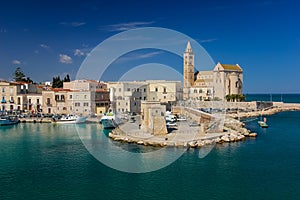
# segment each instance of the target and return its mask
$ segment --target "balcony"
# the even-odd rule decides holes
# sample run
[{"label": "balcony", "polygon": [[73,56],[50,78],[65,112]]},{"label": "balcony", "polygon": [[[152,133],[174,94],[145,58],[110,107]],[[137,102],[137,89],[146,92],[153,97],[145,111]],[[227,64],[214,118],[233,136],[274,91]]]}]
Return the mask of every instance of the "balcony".
[{"label": "balcony", "polygon": [[56,102],[65,102],[65,99],[57,99]]},{"label": "balcony", "polygon": [[9,103],[14,103],[14,100],[9,100]]},{"label": "balcony", "polygon": [[2,98],[1,103],[7,103],[5,99],[3,99]]},{"label": "balcony", "polygon": [[46,103],[47,107],[52,107],[52,104],[50,103]]}]

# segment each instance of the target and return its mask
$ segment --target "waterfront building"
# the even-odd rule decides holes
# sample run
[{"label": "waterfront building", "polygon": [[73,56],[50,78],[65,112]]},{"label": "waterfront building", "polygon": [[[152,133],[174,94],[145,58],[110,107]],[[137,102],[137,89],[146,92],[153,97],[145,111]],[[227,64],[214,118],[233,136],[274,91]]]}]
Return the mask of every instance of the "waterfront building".
[{"label": "waterfront building", "polygon": [[68,92],[71,90],[67,90],[60,88],[44,88],[46,89],[42,91],[42,98],[43,96],[42,107],[43,113],[45,113],[52,114],[50,113],[59,114],[67,114],[71,112],[73,110],[72,109],[68,104],[67,98],[68,96]]},{"label": "waterfront building", "polygon": [[9,82],[4,81],[0,81],[0,85],[1,99],[1,105],[0,110],[3,111],[11,110],[11,111],[15,109],[15,102],[17,98],[17,85]]},{"label": "waterfront building", "polygon": [[24,111],[35,112],[40,111],[41,107],[42,97],[42,92],[41,94],[42,89],[39,85],[30,83],[22,82],[14,82],[0,81],[1,99],[1,110],[6,111]]},{"label": "waterfront building", "polygon": [[152,101],[158,101],[164,104],[172,103],[176,103],[175,102],[182,99],[182,86],[181,81],[176,81],[156,80],[148,80],[150,81],[146,81],[148,87],[147,98],[148,96],[147,100]]},{"label": "waterfront building", "polygon": [[110,104],[109,97],[109,92],[106,83],[100,81],[90,80],[76,80],[69,82],[63,82],[63,88],[69,90],[68,95],[68,101],[70,109],[73,113],[85,115],[91,115],[98,114],[100,115],[108,110]]},{"label": "waterfront building", "polygon": [[237,64],[234,65],[222,64],[219,61],[212,71],[203,71],[195,72],[194,66],[194,62],[195,56],[192,50],[190,42],[188,42],[184,54],[184,61],[183,65],[184,69],[184,80],[183,99],[185,100],[190,99],[203,101],[208,100],[224,100],[227,95],[238,94],[242,94],[243,80],[243,71],[241,67]]},{"label": "waterfront building", "polygon": [[153,80],[149,80],[145,81],[139,81],[113,82],[109,82],[108,85],[109,88],[112,89],[114,106],[117,112],[122,113],[141,113],[141,101],[157,101],[162,103],[166,105],[170,105],[175,102],[182,99],[182,86],[180,81]]},{"label": "waterfront building", "polygon": [[144,81],[127,81],[125,82],[110,82],[108,83],[108,87],[111,91],[112,89],[113,107],[114,107],[116,112],[123,113],[140,113],[141,107],[141,100],[146,100],[147,98],[147,83]]}]

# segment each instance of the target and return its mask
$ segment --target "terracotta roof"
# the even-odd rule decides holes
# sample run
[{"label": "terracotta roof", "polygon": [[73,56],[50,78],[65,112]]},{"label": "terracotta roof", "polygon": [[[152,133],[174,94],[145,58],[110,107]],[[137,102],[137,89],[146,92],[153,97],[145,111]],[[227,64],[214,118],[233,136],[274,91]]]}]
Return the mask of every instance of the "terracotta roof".
[{"label": "terracotta roof", "polygon": [[242,70],[240,66],[236,64],[236,65],[225,64],[221,64],[225,71],[226,70],[231,70],[242,71]]}]

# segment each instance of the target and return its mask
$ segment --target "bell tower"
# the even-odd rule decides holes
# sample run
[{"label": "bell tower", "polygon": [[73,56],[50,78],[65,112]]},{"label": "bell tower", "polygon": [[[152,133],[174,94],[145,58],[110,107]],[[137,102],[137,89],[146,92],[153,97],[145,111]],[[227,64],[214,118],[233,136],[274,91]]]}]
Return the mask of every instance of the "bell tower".
[{"label": "bell tower", "polygon": [[191,87],[193,87],[194,83],[194,54],[191,47],[190,41],[188,41],[186,48],[186,49],[183,56],[184,56],[184,93],[183,98],[186,99],[187,99],[189,95],[188,94]]}]

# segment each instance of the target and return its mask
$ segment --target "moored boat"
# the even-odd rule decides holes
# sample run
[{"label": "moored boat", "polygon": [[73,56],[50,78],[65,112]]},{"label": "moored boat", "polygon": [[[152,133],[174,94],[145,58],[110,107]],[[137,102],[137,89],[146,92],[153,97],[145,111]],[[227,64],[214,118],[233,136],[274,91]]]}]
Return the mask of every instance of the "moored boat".
[{"label": "moored boat", "polygon": [[103,128],[108,129],[112,129],[118,127],[119,124],[121,124],[121,120],[116,117],[115,113],[111,112],[107,113],[105,113],[104,116],[101,117],[100,122],[103,126]]},{"label": "moored boat", "polygon": [[258,121],[258,124],[263,128],[268,128],[268,124],[266,122],[266,118],[264,118],[263,122],[262,120]]},{"label": "moored boat", "polygon": [[63,115],[62,117],[58,119],[59,118],[53,118],[53,123],[64,124],[74,124],[85,123],[87,118],[88,117],[83,116],[73,115]]},{"label": "moored boat", "polygon": [[16,124],[18,123],[18,119],[17,118],[13,118],[8,116],[4,116],[0,117],[0,126],[11,125]]}]

